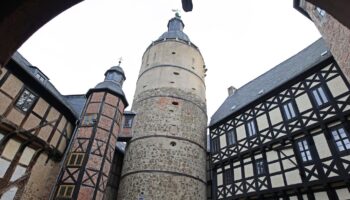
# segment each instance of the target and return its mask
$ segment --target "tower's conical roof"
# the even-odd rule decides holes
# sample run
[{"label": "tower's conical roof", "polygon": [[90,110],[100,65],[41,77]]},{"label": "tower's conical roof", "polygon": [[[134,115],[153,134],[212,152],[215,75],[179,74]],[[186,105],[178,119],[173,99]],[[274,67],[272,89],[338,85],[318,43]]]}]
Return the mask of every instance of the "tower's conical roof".
[{"label": "tower's conical roof", "polygon": [[189,37],[183,32],[184,26],[185,26],[178,13],[176,13],[175,17],[169,20],[168,25],[168,31],[162,34],[159,38],[159,40],[166,39],[175,39],[175,38],[186,41],[190,41]]}]

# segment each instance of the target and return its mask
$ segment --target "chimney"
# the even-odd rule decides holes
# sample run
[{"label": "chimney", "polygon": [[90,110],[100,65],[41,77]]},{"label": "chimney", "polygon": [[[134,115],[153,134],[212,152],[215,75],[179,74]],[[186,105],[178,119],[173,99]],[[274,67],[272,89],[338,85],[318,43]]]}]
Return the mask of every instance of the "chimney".
[{"label": "chimney", "polygon": [[228,88],[228,92],[229,96],[233,95],[236,91],[237,89],[235,87],[231,86]]}]

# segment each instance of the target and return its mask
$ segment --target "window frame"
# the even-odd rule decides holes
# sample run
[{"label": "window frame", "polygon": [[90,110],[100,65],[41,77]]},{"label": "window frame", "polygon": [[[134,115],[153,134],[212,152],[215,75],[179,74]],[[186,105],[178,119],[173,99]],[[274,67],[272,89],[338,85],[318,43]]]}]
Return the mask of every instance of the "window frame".
[{"label": "window frame", "polygon": [[[258,133],[258,129],[257,124],[254,118],[250,120],[248,120],[245,124],[246,131],[247,137],[248,139],[257,137]],[[250,130],[254,130],[254,135],[251,135],[251,134]],[[251,129],[252,128],[254,129]]]},{"label": "window frame", "polygon": [[[257,177],[262,176],[266,176],[268,174],[267,171],[267,164],[265,160],[266,159],[261,158],[260,159],[256,159],[254,162],[254,170],[255,174]],[[259,163],[263,165],[262,166],[263,172],[262,173],[258,172],[261,170],[259,170],[261,166],[259,164],[259,168],[258,165]]]},{"label": "window frame", "polygon": [[[234,128],[231,129],[226,132],[226,138],[227,146],[233,146],[237,144],[237,140],[236,131],[235,132]],[[230,139],[228,138],[232,138],[232,142],[230,145]]]},{"label": "window frame", "polygon": [[84,115],[81,122],[81,126],[94,126],[96,124],[97,120],[97,114],[88,114]]},{"label": "window frame", "polygon": [[[307,137],[306,139],[305,137],[297,140],[295,144],[298,151],[298,156],[302,164],[306,165],[314,162],[315,158],[315,156],[312,149],[309,141]],[[304,152],[305,152],[305,154],[307,159],[308,160],[304,161],[302,153]],[[303,150],[300,149],[299,142],[301,142],[302,146],[303,146]],[[304,142],[306,142],[308,149],[305,150]],[[308,154],[306,152],[308,151],[310,154],[311,160],[308,159]]]},{"label": "window frame", "polygon": [[[216,154],[220,152],[220,142],[219,138],[221,137],[216,136],[218,137],[213,138],[211,141],[211,147],[210,151],[212,154]],[[217,145],[216,147],[215,145],[216,145]],[[214,149],[214,145],[215,147]]]},{"label": "window frame", "polygon": [[[82,165],[84,161],[85,155],[85,153],[72,152],[71,154],[70,152],[69,159],[68,158],[67,162],[66,166],[69,167],[78,167],[82,166]],[[80,157],[80,162],[77,162],[79,157]],[[72,156],[75,156],[74,160],[73,160]]]},{"label": "window frame", "polygon": [[[60,185],[58,190],[57,193],[56,197],[59,198],[72,198],[74,192],[75,186],[76,185],[68,185],[64,184],[66,185]],[[68,195],[67,193],[67,189],[69,189],[70,187],[71,191]],[[62,190],[64,190],[62,195],[60,194]]]},{"label": "window frame", "polygon": [[[299,112],[296,104],[295,101],[291,100],[287,101],[281,104],[281,107],[282,115],[285,121],[287,121],[287,122],[296,120],[299,114]],[[290,111],[292,107],[294,114],[294,116],[292,116]],[[286,111],[285,106],[287,106],[288,114]],[[287,116],[290,115],[290,117]]]},{"label": "window frame", "polygon": [[228,169],[224,169],[223,172],[223,185],[227,186],[228,185],[232,185],[234,182],[234,177],[233,170],[230,166]]},{"label": "window frame", "polygon": [[[331,97],[324,85],[318,85],[320,86],[316,86],[310,89],[310,95],[312,96],[312,100],[314,104],[317,108],[321,108],[329,105],[330,103]],[[322,90],[325,98],[326,98],[327,102],[324,102],[324,98],[323,100],[322,95],[320,92],[320,88]],[[316,92],[318,96],[316,98],[314,91],[318,91]],[[320,102],[316,99],[318,99],[323,103],[319,104],[318,102]]]},{"label": "window frame", "polygon": [[[350,141],[350,136],[349,132],[346,128],[346,127],[342,125],[337,125],[339,126],[332,127],[329,132],[330,132],[330,136],[332,141],[332,143],[338,154],[342,155],[349,154],[350,154],[350,149],[347,149],[344,140],[346,140]],[[341,134],[339,132],[340,129],[343,129],[346,136],[346,138],[341,138]],[[344,150],[340,150],[337,144],[337,142],[341,141],[340,142],[344,148]],[[336,140],[333,133],[334,131],[336,132],[338,137],[339,137],[339,140]]]},{"label": "window frame", "polygon": [[124,115],[123,129],[124,128],[132,128],[133,120],[133,116],[129,115]]},{"label": "window frame", "polygon": [[[31,90],[25,87],[21,90],[21,91],[16,100],[14,104],[14,107],[18,110],[23,113],[27,113],[30,112],[33,107],[36,103],[36,102],[39,98],[39,96]],[[18,103],[25,92],[28,92],[30,98],[31,95],[35,97],[32,98],[32,102],[29,103],[29,105],[26,110],[23,110],[24,106],[29,98],[25,98],[24,103],[23,101],[22,105],[18,105]]]}]

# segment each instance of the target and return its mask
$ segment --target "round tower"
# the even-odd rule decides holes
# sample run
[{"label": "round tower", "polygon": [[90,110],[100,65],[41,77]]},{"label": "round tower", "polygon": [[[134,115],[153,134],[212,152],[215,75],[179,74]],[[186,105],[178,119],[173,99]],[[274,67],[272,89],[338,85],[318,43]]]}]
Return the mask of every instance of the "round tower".
[{"label": "round tower", "polygon": [[118,199],[124,200],[137,199],[153,200],[188,199],[196,199],[201,200],[206,199],[206,128],[207,122],[205,88],[204,78],[206,69],[203,58],[198,48],[190,41],[188,36],[183,32],[184,24],[178,14],[168,22],[168,31],[148,47],[143,56],[132,107],[132,111],[136,112],[133,130],[133,139],[129,142],[126,150]]}]

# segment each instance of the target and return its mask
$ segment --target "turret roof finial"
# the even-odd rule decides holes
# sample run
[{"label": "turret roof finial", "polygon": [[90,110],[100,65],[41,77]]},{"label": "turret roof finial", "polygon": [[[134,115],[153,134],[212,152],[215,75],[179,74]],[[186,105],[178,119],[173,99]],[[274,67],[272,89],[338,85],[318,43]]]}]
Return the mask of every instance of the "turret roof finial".
[{"label": "turret roof finial", "polygon": [[119,65],[117,66],[120,66],[123,60],[123,58],[121,56],[119,59],[119,63],[118,61]]},{"label": "turret roof finial", "polygon": [[179,15],[180,11],[179,9],[172,9],[173,12],[175,12],[175,17],[180,18],[181,18],[180,13]]}]

